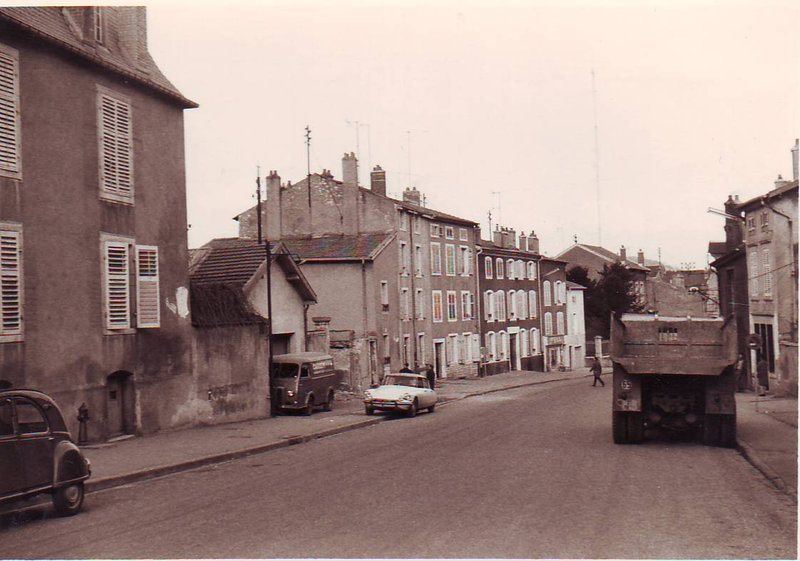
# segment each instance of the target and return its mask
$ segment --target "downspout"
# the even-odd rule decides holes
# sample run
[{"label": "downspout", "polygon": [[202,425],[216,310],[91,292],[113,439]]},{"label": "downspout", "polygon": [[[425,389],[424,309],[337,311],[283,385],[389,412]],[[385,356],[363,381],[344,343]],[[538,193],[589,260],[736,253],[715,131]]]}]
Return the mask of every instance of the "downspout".
[{"label": "downspout", "polygon": [[308,352],[308,311],[310,304],[303,302],[303,321],[304,337],[303,342],[304,340],[304,346],[303,350]]},{"label": "downspout", "polygon": [[543,371],[547,373],[547,357],[546,348],[544,342],[544,328],[542,303],[543,299],[542,288],[542,266],[541,268],[542,261],[540,255],[537,265],[538,272],[537,277],[538,292],[537,303],[537,318],[539,326],[539,348],[542,354],[543,362]]},{"label": "downspout", "polygon": [[[484,348],[483,344],[485,335],[483,327],[483,315],[482,306],[483,296],[481,289],[479,266],[480,261],[479,256],[482,252],[482,247],[476,244],[474,269],[476,278],[476,311],[478,324],[479,344],[479,349]],[[483,353],[479,353],[478,360],[478,375],[482,377],[485,375],[483,370],[485,366],[483,362]]]},{"label": "downspout", "polygon": [[367,338],[367,333],[368,310],[367,301],[367,290],[366,267],[366,260],[362,258],[361,261],[362,285],[362,338]]},{"label": "downspout", "polygon": [[409,259],[410,269],[409,273],[410,279],[410,293],[409,298],[411,302],[412,341],[414,364],[416,367],[418,363],[417,330],[416,323],[417,312],[416,307],[416,296],[414,279],[416,275],[416,270],[414,264],[414,240],[413,235],[414,223],[414,219],[418,219],[420,215],[414,215],[410,214],[409,227]]}]

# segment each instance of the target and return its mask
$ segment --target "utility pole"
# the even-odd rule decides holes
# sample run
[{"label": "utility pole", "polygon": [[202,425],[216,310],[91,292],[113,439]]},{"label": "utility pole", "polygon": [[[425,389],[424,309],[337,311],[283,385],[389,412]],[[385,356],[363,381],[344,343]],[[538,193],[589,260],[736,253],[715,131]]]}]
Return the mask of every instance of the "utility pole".
[{"label": "utility pole", "polygon": [[308,202],[309,210],[311,207],[311,183],[310,160],[310,153],[311,131],[310,127],[307,125],[305,128],[306,133],[305,136],[306,140],[307,156],[307,182]]},{"label": "utility pole", "polygon": [[277,415],[278,405],[275,401],[276,397],[274,380],[273,363],[273,342],[272,334],[273,330],[272,317],[271,284],[271,257],[270,244],[269,240],[264,240],[262,233],[262,216],[260,170],[260,166],[257,170],[256,186],[257,184],[257,218],[258,240],[259,244],[264,243],[265,247],[265,268],[267,300],[267,329],[268,351],[268,390],[270,402],[270,416],[273,417]]}]

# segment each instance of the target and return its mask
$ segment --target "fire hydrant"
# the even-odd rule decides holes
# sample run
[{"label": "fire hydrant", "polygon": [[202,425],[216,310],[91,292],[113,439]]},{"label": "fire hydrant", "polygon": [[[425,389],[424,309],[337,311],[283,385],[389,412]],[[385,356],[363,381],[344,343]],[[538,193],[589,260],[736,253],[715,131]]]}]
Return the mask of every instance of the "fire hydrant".
[{"label": "fire hydrant", "polygon": [[85,443],[87,440],[87,422],[90,418],[88,408],[84,402],[78,409],[78,414],[77,419],[79,422],[79,428],[78,443]]}]

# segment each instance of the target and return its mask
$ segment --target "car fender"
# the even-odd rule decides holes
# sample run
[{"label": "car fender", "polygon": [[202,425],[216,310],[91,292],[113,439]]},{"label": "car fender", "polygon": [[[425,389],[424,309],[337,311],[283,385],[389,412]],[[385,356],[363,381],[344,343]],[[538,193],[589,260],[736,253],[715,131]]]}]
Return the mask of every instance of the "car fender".
[{"label": "car fender", "polygon": [[54,453],[53,470],[53,478],[54,486],[57,487],[65,483],[73,482],[79,480],[87,479],[90,474],[90,468],[88,462],[75,444],[67,440],[62,440],[57,444]]}]

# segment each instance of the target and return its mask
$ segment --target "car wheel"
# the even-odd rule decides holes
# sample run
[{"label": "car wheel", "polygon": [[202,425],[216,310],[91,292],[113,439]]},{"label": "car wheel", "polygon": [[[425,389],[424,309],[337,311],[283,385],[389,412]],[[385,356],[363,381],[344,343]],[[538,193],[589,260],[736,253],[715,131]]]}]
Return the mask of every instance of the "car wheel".
[{"label": "car wheel", "polygon": [[328,394],[328,398],[325,404],[324,405],[324,411],[331,411],[333,405],[334,397],[334,391],[330,390]]},{"label": "car wheel", "polygon": [[58,514],[65,516],[71,516],[76,514],[81,510],[84,499],[84,484],[81,482],[61,487],[55,490],[52,498],[55,509]]},{"label": "car wheel", "polygon": [[374,409],[368,406],[365,406],[365,411],[366,415],[373,415],[374,413]]},{"label": "car wheel", "polygon": [[305,415],[308,416],[312,415],[314,410],[315,404],[314,398],[313,396],[309,396],[307,400],[306,406],[304,412]]},{"label": "car wheel", "polygon": [[418,401],[415,399],[412,403],[412,404],[408,411],[407,415],[410,417],[415,417],[417,413],[418,409]]},{"label": "car wheel", "polygon": [[429,413],[433,413],[435,409],[435,405],[436,405],[435,403],[429,407],[428,410]]}]

